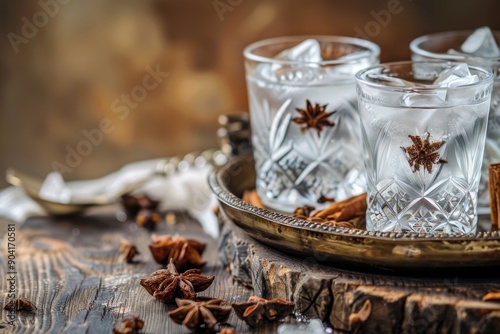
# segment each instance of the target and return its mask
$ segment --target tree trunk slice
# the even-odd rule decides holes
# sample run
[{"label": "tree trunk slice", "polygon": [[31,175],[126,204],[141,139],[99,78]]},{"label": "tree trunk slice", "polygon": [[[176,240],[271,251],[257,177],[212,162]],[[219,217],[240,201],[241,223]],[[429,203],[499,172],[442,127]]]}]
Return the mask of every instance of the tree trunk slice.
[{"label": "tree trunk slice", "polygon": [[[245,286],[253,288],[256,295],[266,298],[281,298],[295,302],[297,310],[305,317],[318,318],[329,323],[336,330],[351,332],[386,333],[497,333],[500,325],[500,302],[484,302],[480,299],[489,291],[500,290],[500,278],[496,277],[470,278],[460,277],[406,277],[379,273],[373,274],[321,265],[314,257],[300,258],[287,255],[264,245],[249,236],[221,212],[219,218],[221,225],[221,236],[219,240],[219,251],[221,259],[236,280]],[[368,303],[371,308],[369,315],[364,322],[360,320],[366,309]]]}]

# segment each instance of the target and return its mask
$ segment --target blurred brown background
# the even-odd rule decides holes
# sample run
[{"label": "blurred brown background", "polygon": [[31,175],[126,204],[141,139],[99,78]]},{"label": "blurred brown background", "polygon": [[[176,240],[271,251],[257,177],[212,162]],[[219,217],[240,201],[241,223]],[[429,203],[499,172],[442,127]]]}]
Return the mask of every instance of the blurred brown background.
[{"label": "blurred brown background", "polygon": [[[98,177],[130,161],[185,153],[216,146],[215,131],[219,114],[247,109],[242,50],[249,43],[268,37],[311,34],[355,36],[363,34],[382,47],[382,61],[409,59],[408,43],[414,38],[427,33],[449,30],[472,29],[485,25],[499,30],[500,3],[496,0],[471,1],[463,0],[430,1],[408,0],[345,1],[323,0],[106,0],[3,0],[0,4],[0,25],[2,40],[0,51],[0,175],[10,166],[41,176],[52,170],[55,164],[68,167],[63,177],[70,179]],[[149,67],[169,74],[157,84],[151,80],[146,83],[151,89],[144,89]],[[94,144],[88,145],[86,134],[94,134]],[[101,125],[107,132],[96,134]],[[0,176],[0,187],[6,184]]]}]

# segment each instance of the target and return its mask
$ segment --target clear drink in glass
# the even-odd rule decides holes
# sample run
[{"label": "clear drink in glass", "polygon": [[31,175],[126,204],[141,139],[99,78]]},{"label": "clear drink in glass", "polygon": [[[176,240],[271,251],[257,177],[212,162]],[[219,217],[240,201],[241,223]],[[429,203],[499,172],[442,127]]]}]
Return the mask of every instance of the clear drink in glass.
[{"label": "clear drink in glass", "polygon": [[[463,44],[473,33],[473,31],[448,31],[422,36],[414,40],[410,44],[410,48],[412,52],[412,61],[438,60],[443,61],[464,62],[486,68],[492,70],[495,74],[493,93],[490,106],[488,126],[485,144],[485,149],[478,193],[478,212],[484,214],[489,214],[490,210],[489,203],[488,176],[488,166],[492,163],[496,163],[500,162],[500,56],[492,54],[485,56],[481,56],[465,53],[460,51]],[[493,31],[494,38],[500,42],[500,31]]]},{"label": "clear drink in glass", "polygon": [[365,184],[360,146],[359,117],[357,108],[354,75],[359,70],[378,63],[379,49],[374,43],[358,39],[343,37],[287,37],[261,41],[248,46],[244,51],[255,163],[257,175],[256,188],[263,203],[273,209],[288,212],[301,205],[318,205],[318,199],[322,196],[332,197],[338,200],[362,193],[365,189]]},{"label": "clear drink in glass", "polygon": [[475,233],[477,222],[476,208],[478,187],[486,132],[493,75],[486,70],[462,64],[477,79],[463,85],[458,82],[450,87],[442,87],[433,83],[440,73],[455,66],[449,63],[422,63],[402,62],[376,66],[359,72],[356,76],[368,189],[367,230],[430,233]]}]

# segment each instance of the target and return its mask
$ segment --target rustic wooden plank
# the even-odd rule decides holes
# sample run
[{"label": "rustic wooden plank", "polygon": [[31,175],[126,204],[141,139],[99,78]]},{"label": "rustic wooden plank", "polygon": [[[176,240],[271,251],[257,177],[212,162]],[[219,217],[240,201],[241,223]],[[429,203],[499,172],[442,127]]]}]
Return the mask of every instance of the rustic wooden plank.
[{"label": "rustic wooden plank", "polygon": [[412,334],[450,333],[455,333],[458,331],[457,327],[457,313],[454,305],[461,299],[454,297],[433,296],[425,295],[411,295],[407,297],[405,305],[405,318],[402,326],[404,333]]},{"label": "rustic wooden plank", "polygon": [[457,303],[456,307],[458,316],[458,322],[457,326],[461,334],[462,333],[498,333],[500,328],[500,304],[496,303],[476,301],[464,300]]},{"label": "rustic wooden plank", "polygon": [[[396,334],[401,332],[401,322],[404,317],[404,307],[408,293],[403,290],[390,289],[364,285],[356,288],[350,293],[348,298],[344,295],[334,293],[334,300],[344,300],[343,308],[335,308],[336,312],[332,312],[331,317],[331,323],[337,329],[348,331],[362,331],[368,333],[394,333]],[[354,323],[351,319],[351,315],[359,312],[368,300],[371,305],[371,311],[367,319],[361,323]]]},{"label": "rustic wooden plank", "polygon": [[[17,263],[19,295],[31,299],[38,307],[37,313],[18,313],[18,325],[14,328],[0,329],[0,333],[31,333],[35,332],[54,333],[109,333],[125,314],[137,314],[145,321],[144,333],[188,333],[188,330],[172,322],[165,313],[175,307],[161,303],[148,294],[139,284],[139,280],[161,267],[152,260],[148,247],[150,232],[136,226],[132,221],[120,222],[113,213],[117,208],[103,210],[85,216],[65,219],[37,218],[30,219],[17,229]],[[246,300],[252,294],[251,290],[233,282],[231,275],[219,264],[216,242],[204,233],[199,225],[185,213],[177,213],[175,226],[162,223],[157,233],[180,234],[207,242],[207,249],[203,257],[209,262],[203,269],[203,274],[216,276],[214,284],[200,295],[219,297],[234,302]],[[133,264],[121,263],[118,250],[123,238],[138,246],[139,251],[138,262]],[[228,322],[236,327],[237,333],[249,333],[249,328],[233,312]],[[5,246],[0,253],[0,277],[6,277]],[[0,306],[6,303],[6,280],[0,280]],[[4,233],[7,221],[0,223],[0,235]],[[275,327],[262,329],[251,333],[266,333]]]},{"label": "rustic wooden plank", "polygon": [[[425,272],[418,276],[399,275],[395,272],[374,272],[372,267],[367,271],[352,268],[321,265],[320,260],[314,257],[294,257],[268,247],[251,238],[221,212],[222,234],[218,244],[222,262],[227,266],[236,280],[254,288],[256,294],[266,298],[280,298],[295,301],[299,314],[311,317],[316,317],[328,322],[337,330],[347,332],[379,332],[387,333],[446,332],[489,333],[498,323],[498,309],[500,303],[480,302],[481,298],[490,290],[500,290],[500,278],[497,272],[472,270],[466,274]],[[372,307],[366,320],[353,322],[353,315],[359,314],[367,302]]]}]

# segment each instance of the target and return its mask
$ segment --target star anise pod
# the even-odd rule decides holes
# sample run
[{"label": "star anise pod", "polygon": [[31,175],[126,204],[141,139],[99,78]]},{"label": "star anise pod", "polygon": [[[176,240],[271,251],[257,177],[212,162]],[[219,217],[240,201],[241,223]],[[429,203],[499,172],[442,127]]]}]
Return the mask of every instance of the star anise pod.
[{"label": "star anise pod", "polygon": [[311,214],[315,209],[315,206],[305,205],[304,206],[298,207],[294,210],[293,215],[295,217],[300,218],[309,217]]},{"label": "star anise pod", "polygon": [[201,270],[197,269],[191,269],[181,274],[179,274],[171,259],[170,264],[164,269],[153,272],[149,278],[145,279],[141,279],[140,284],[154,297],[164,302],[172,301],[176,297],[193,300],[196,298],[196,293],[207,289],[212,283],[215,277],[210,275],[209,277],[201,275]]},{"label": "star anise pod", "polygon": [[157,263],[165,265],[172,259],[175,265],[178,270],[183,270],[187,268],[201,268],[205,263],[202,259],[201,255],[205,249],[205,244],[195,240],[178,236],[160,235],[162,236],[152,235],[149,247],[153,257]]},{"label": "star anise pod", "polygon": [[217,323],[225,322],[229,317],[232,308],[228,305],[223,305],[224,300],[216,298],[208,298],[198,298],[196,301],[184,299],[176,299],[177,309],[168,313],[169,317],[178,324],[183,325],[192,331],[203,329],[207,331],[212,330]]},{"label": "star anise pod", "polygon": [[283,300],[278,298],[270,300],[268,300],[255,296],[251,296],[247,302],[237,303],[231,304],[238,317],[246,322],[250,327],[258,327],[262,325],[267,321],[279,321],[292,313],[294,309],[294,303]]},{"label": "star anise pod", "polygon": [[161,219],[160,214],[156,211],[149,209],[143,209],[138,212],[136,219],[136,223],[141,226],[149,230],[154,230]]},{"label": "star anise pod", "polygon": [[136,196],[128,194],[124,194],[126,195],[122,195],[121,200],[122,205],[128,216],[132,217],[136,217],[141,209],[148,209],[154,211],[158,209],[159,201],[152,199],[146,195],[140,195]]},{"label": "star anise pod", "polygon": [[136,246],[128,242],[124,241],[123,240],[121,244],[118,252],[122,253],[122,260],[128,263],[132,263],[133,259],[136,255],[140,254],[137,249]]},{"label": "star anise pod", "polygon": [[328,202],[333,203],[335,202],[335,199],[333,197],[329,197],[323,194],[317,199],[317,203],[319,204],[323,204]]},{"label": "star anise pod", "polygon": [[296,108],[296,111],[300,112],[300,117],[295,117],[291,120],[302,126],[300,130],[304,131],[311,128],[316,130],[319,136],[325,126],[332,127],[336,124],[328,119],[336,111],[326,112],[327,104],[323,105],[317,104],[313,107],[310,101],[306,100],[306,109]]},{"label": "star anise pod", "polygon": [[435,152],[444,145],[445,141],[439,141],[433,142],[429,141],[430,133],[427,133],[427,136],[424,138],[419,136],[415,136],[409,135],[408,137],[412,140],[413,144],[409,146],[400,148],[407,154],[408,162],[414,173],[420,170],[420,167],[424,167],[430,174],[432,172],[433,164],[446,164],[447,160],[441,158],[439,153]]},{"label": "star anise pod", "polygon": [[134,334],[139,332],[144,326],[144,321],[138,317],[136,316],[128,316],[123,319],[123,320],[120,327],[116,327],[113,329],[113,333],[116,334]]},{"label": "star anise pod", "polygon": [[29,312],[37,310],[37,307],[29,299],[21,297],[18,298],[14,300],[10,300],[4,307],[4,310],[9,310],[14,309],[17,311],[25,311]]}]

